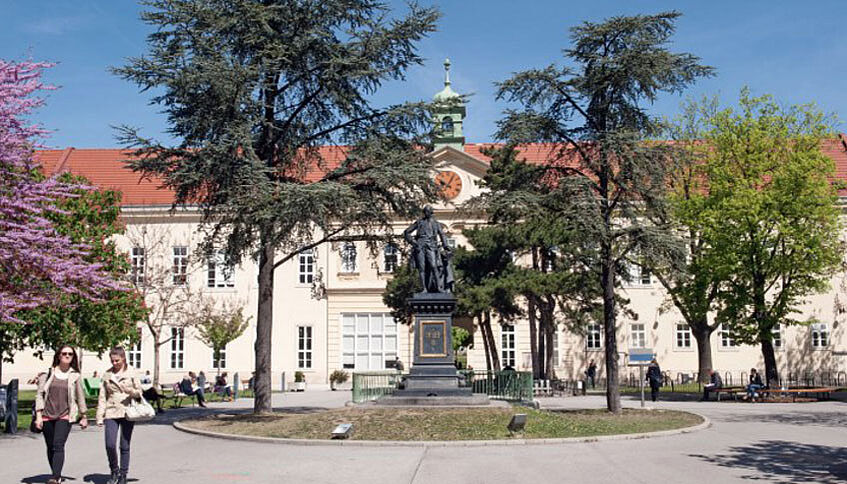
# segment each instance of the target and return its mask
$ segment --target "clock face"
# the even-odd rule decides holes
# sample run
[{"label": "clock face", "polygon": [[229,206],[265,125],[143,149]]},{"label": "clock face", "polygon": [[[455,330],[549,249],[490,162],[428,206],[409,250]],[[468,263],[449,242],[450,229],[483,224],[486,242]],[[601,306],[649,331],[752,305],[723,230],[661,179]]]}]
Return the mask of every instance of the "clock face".
[{"label": "clock face", "polygon": [[458,174],[452,171],[444,171],[438,173],[435,178],[435,182],[443,196],[448,199],[453,199],[460,193],[462,186],[462,182]]}]

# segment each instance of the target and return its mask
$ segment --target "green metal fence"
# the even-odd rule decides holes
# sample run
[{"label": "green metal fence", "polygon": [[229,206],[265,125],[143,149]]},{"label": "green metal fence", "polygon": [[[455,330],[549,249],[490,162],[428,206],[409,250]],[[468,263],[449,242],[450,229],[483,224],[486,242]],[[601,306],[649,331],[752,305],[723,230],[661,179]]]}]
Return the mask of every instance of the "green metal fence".
[{"label": "green metal fence", "polygon": [[375,400],[385,395],[392,394],[397,387],[400,381],[400,372],[395,370],[388,370],[386,371],[360,372],[353,372],[352,377],[352,401],[355,403],[361,403],[366,401]]},{"label": "green metal fence", "polygon": [[[531,373],[510,371],[493,372],[466,370],[462,370],[458,372],[460,386],[471,388],[474,393],[488,394],[489,398],[510,401],[533,401],[533,382]],[[375,400],[383,396],[392,394],[400,383],[400,372],[390,370],[388,371],[354,372],[352,376],[352,399],[354,403],[361,403],[366,401]]]},{"label": "green metal fence", "polygon": [[490,398],[510,401],[533,401],[533,380],[531,372],[504,371],[496,372],[469,370],[462,370],[458,373],[465,379],[459,382],[461,386],[472,388],[473,393],[486,393]]}]

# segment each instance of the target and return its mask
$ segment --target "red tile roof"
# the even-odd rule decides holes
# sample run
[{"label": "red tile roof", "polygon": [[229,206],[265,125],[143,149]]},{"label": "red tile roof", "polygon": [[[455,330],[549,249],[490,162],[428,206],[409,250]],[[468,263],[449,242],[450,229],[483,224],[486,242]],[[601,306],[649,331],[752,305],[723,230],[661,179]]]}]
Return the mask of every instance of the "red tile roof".
[{"label": "red tile roof", "polygon": [[[46,174],[52,175],[66,171],[84,176],[97,186],[121,191],[123,195],[121,204],[125,206],[168,206],[172,204],[174,195],[172,191],[161,187],[161,179],[155,178],[142,180],[141,175],[132,171],[122,162],[131,158],[130,152],[118,149],[85,149],[67,148],[63,150],[37,150],[36,156]],[[348,151],[346,146],[325,146],[320,149],[320,154],[325,163],[320,167],[316,166],[306,171],[304,179],[309,182],[317,181],[327,172],[339,166]],[[847,134],[842,133],[837,137],[823,142],[821,148],[823,152],[834,160],[836,168],[836,178],[847,182]],[[528,163],[542,163],[557,147],[553,144],[534,144],[518,149]],[[465,153],[486,163],[491,160],[481,153],[486,148],[498,148],[504,145],[493,143],[469,143],[464,146]],[[847,190],[839,190],[840,195],[847,196]]]}]

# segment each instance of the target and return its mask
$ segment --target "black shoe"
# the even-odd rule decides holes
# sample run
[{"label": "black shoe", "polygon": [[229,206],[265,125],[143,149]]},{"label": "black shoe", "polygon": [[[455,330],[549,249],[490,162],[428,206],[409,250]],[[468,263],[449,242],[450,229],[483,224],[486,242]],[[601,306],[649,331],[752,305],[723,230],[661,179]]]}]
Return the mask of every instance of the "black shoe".
[{"label": "black shoe", "polygon": [[118,484],[119,478],[119,471],[117,470],[112,470],[110,474],[110,477],[108,481],[106,481],[106,484]]},{"label": "black shoe", "polygon": [[122,471],[119,475],[118,482],[117,480],[116,484],[127,484],[127,474],[123,472]]}]

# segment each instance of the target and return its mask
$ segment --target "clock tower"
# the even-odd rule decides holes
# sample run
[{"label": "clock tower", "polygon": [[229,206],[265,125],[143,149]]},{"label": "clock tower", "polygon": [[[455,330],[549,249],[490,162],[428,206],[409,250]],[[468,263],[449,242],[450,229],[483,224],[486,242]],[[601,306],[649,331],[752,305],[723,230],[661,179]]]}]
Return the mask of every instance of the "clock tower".
[{"label": "clock tower", "polygon": [[465,139],[463,133],[463,123],[466,113],[463,97],[452,90],[449,72],[451,64],[448,58],[444,62],[445,75],[444,88],[434,96],[435,106],[434,110],[435,132],[434,141],[435,151],[447,145],[462,152]]}]

